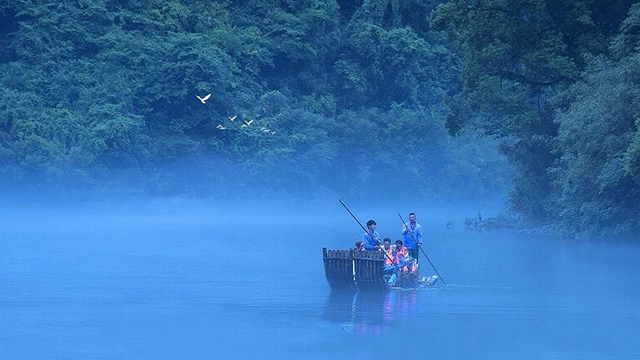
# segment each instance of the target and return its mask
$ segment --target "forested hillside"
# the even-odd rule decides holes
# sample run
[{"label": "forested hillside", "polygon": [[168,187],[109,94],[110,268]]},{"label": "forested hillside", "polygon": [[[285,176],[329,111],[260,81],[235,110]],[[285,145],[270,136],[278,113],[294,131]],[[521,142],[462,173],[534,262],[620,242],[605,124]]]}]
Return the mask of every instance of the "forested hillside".
[{"label": "forested hillside", "polygon": [[[448,200],[458,202],[488,198],[510,191],[510,204],[527,222],[560,224],[571,232],[627,234],[640,231],[640,7],[635,1],[575,0],[222,0],[210,2],[82,0],[64,1],[26,0],[0,4],[0,169],[3,188],[48,191],[130,188],[142,194],[229,197],[246,190],[312,196],[327,190],[355,198]],[[204,106],[195,96],[213,95]],[[497,151],[498,142],[512,167]]]},{"label": "forested hillside", "polygon": [[[458,87],[457,58],[442,36],[430,31],[428,19],[435,2],[362,2],[314,0],[298,1],[220,1],[198,2],[174,1],[55,1],[31,0],[3,3],[0,8],[0,157],[4,186],[29,185],[44,190],[127,187],[156,195],[232,196],[245,191],[275,192],[309,196],[322,189],[355,198],[396,199],[416,197],[466,200],[491,197],[504,192],[509,181],[507,164],[490,139],[480,139],[473,132],[455,140],[448,136],[444,125],[444,93]],[[213,95],[204,106],[195,96]]]},{"label": "forested hillside", "polygon": [[460,72],[463,89],[449,100],[448,129],[453,133],[469,128],[479,129],[486,134],[501,138],[504,152],[518,169],[511,200],[516,210],[528,219],[544,223],[560,223],[570,231],[603,234],[620,234],[637,233],[640,229],[640,48],[640,5],[636,1],[612,0],[483,0],[454,0],[441,5],[431,16],[431,24],[435,29],[445,31],[456,45],[461,61]]}]

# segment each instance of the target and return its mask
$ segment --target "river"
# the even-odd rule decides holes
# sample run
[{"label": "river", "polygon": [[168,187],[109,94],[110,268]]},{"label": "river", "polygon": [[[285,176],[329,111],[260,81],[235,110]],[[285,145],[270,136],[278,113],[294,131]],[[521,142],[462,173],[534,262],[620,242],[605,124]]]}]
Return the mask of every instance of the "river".
[{"label": "river", "polygon": [[[640,275],[639,245],[632,242],[553,238],[517,234],[464,232],[458,220],[449,231],[431,210],[418,215],[425,229],[427,251],[448,285],[379,295],[332,293],[325,281],[321,248],[348,248],[361,234],[345,213],[330,217],[324,209],[301,216],[295,212],[271,216],[239,212],[231,216],[166,214],[55,212],[5,216],[0,244],[0,358],[9,360],[36,359],[380,359],[640,359]],[[399,222],[391,210],[376,217],[381,235],[399,238]],[[421,275],[432,275],[425,261]]]}]

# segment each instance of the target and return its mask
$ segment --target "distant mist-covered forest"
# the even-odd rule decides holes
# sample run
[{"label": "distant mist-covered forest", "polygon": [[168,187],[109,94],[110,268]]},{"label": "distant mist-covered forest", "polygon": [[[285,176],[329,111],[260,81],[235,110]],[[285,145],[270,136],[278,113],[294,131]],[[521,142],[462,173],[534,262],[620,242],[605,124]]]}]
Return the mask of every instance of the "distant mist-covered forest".
[{"label": "distant mist-covered forest", "polygon": [[[277,193],[311,197],[328,192],[374,201],[423,198],[427,201],[466,202],[508,196],[509,205],[528,223],[561,225],[573,232],[622,235],[640,231],[640,5],[633,1],[575,0],[251,0],[191,2],[174,0],[118,1],[110,0],[66,1],[24,0],[0,3],[0,184],[4,190],[43,194],[92,191],[162,196],[191,196],[230,199],[243,193]],[[212,97],[203,105],[196,97],[210,93]]]}]

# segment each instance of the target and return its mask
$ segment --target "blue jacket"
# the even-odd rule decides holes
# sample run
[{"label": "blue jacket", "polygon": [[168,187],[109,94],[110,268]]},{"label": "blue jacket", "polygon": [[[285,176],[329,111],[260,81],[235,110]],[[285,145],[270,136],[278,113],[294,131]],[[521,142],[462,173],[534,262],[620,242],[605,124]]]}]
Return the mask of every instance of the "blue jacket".
[{"label": "blue jacket", "polygon": [[[415,225],[409,225],[409,229],[405,229],[403,226],[403,245],[412,250],[417,248],[417,244],[416,240],[421,243],[423,239],[422,227],[416,221]],[[415,236],[415,241],[414,239]]]},{"label": "blue jacket", "polygon": [[364,238],[363,241],[365,248],[365,250],[376,250],[375,246],[380,242],[380,236],[378,232],[374,230],[373,234],[373,238],[367,233],[364,234]]}]

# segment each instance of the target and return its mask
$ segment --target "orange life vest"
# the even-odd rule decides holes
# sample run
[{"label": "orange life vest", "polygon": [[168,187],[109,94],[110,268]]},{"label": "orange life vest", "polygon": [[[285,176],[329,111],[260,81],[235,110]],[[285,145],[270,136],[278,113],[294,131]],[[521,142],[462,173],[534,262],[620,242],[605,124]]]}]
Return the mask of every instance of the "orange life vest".
[{"label": "orange life vest", "polygon": [[407,249],[403,247],[403,249],[396,249],[394,253],[393,259],[395,264],[400,264],[401,260],[400,262],[401,256],[403,260],[406,259],[406,255],[405,250]]},{"label": "orange life vest", "polygon": [[393,259],[394,258],[393,253],[393,247],[390,247],[388,251],[385,251],[384,247],[380,248],[385,255],[385,264],[388,265],[392,265],[392,263],[391,259]]}]

